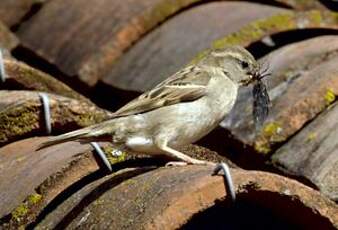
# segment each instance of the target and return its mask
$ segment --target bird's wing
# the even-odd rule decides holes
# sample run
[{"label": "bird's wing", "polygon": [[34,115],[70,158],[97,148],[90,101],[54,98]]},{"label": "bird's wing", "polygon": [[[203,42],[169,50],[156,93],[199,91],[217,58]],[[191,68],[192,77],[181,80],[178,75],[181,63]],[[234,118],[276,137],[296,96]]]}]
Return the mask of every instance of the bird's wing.
[{"label": "bird's wing", "polygon": [[209,82],[211,77],[209,73],[196,66],[188,66],[170,77],[158,85],[153,89],[144,93],[121,108],[112,115],[114,117],[120,117],[130,115],[143,113],[149,111],[154,110],[161,107],[171,105],[182,102],[195,100],[205,95],[206,93],[206,88]]}]

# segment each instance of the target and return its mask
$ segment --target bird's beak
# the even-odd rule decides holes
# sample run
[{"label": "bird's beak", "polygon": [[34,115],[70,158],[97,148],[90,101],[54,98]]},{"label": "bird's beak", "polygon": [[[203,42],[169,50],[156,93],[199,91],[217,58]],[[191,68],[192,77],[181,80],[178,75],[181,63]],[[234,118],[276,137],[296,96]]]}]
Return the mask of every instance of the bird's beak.
[{"label": "bird's beak", "polygon": [[262,79],[262,76],[259,70],[256,71],[252,73],[254,74],[250,75],[252,76],[250,80],[250,83],[255,82]]},{"label": "bird's beak", "polygon": [[255,72],[251,74],[249,79],[243,82],[243,85],[246,86],[250,85],[251,83],[256,82],[259,78],[259,73],[257,72]]},{"label": "bird's beak", "polygon": [[250,77],[249,79],[245,80],[244,80],[241,82],[243,86],[247,86],[251,84],[252,83],[259,81],[266,76],[270,75],[270,73],[263,73],[263,74],[258,70],[256,71],[255,71],[251,73],[249,73]]}]

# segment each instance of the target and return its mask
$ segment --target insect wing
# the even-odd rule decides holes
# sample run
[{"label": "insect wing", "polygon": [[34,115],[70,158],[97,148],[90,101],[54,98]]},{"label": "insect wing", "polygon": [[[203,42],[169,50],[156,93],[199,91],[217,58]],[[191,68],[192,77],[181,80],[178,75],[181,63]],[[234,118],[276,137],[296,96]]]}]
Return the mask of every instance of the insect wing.
[{"label": "insect wing", "polygon": [[257,129],[261,126],[267,117],[269,112],[270,101],[266,86],[261,80],[258,80],[254,86],[253,87],[253,116],[256,128]]}]

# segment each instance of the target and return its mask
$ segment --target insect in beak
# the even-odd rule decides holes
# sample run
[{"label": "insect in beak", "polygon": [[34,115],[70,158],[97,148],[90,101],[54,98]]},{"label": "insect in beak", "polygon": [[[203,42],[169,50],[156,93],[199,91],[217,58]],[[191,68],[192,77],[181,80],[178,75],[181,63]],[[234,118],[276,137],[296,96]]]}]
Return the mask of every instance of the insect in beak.
[{"label": "insect in beak", "polygon": [[269,64],[267,63],[262,63],[264,64],[260,66],[258,71],[255,72],[255,78],[256,80],[260,80],[266,77],[271,75],[271,72],[269,72]]},{"label": "insect in beak", "polygon": [[262,80],[264,78],[271,75],[272,74],[266,70],[268,69],[266,69],[261,72],[256,72],[254,77],[255,85],[254,83],[252,94],[253,92],[253,117],[256,129],[257,130],[261,127],[263,123],[266,119],[269,113],[270,101],[266,86]]}]

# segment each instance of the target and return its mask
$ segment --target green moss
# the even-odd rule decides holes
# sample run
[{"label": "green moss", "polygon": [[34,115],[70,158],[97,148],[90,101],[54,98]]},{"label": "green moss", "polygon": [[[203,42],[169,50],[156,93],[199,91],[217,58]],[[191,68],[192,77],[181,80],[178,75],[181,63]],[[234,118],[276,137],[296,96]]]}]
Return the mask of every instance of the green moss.
[{"label": "green moss", "polygon": [[[245,46],[255,41],[262,39],[263,37],[275,32],[279,32],[280,31],[293,29],[297,27],[297,24],[295,18],[296,14],[292,12],[287,12],[289,13],[285,13],[272,16],[271,17],[255,21],[243,27],[236,32],[230,34],[221,39],[214,41],[212,45],[213,48],[223,48],[229,45],[238,45]],[[196,62],[206,55],[207,51],[203,51],[203,52],[199,54],[194,58],[192,62]]]},{"label": "green moss", "polygon": [[36,122],[37,122],[38,117],[37,112],[37,108],[22,106],[19,107],[11,108],[0,113],[0,131],[1,129],[0,138],[0,143],[8,141],[12,136],[19,136],[31,131],[34,127],[31,125]]},{"label": "green moss", "polygon": [[137,184],[137,181],[131,178],[129,179],[124,181],[123,183],[129,186]]},{"label": "green moss", "polygon": [[312,11],[308,14],[310,15],[308,16],[310,21],[315,25],[320,25],[323,21],[322,13],[319,11]]},{"label": "green moss", "polygon": [[238,189],[239,191],[244,192],[249,192],[258,190],[262,188],[261,184],[260,184],[255,181],[248,181],[247,183],[243,184],[240,185]]},{"label": "green moss", "polygon": [[335,101],[336,97],[336,96],[333,91],[332,89],[328,89],[325,94],[324,98],[326,103],[326,105],[330,105],[331,103]]},{"label": "green moss", "polygon": [[26,204],[22,204],[20,205],[11,213],[12,217],[12,219],[13,219],[18,222],[24,217],[27,215],[29,210],[27,205]]},{"label": "green moss", "polygon": [[32,207],[36,206],[38,203],[42,201],[42,195],[38,194],[39,193],[35,193],[30,195],[29,195],[25,201],[21,204],[11,213],[12,219],[18,223],[24,218],[25,218],[30,211]]},{"label": "green moss", "polygon": [[207,49],[197,54],[193,59],[188,65],[190,65],[195,64],[208,54],[210,51],[210,49]]},{"label": "green moss", "polygon": [[322,28],[333,27],[337,21],[337,13],[325,12],[320,11],[316,10],[311,11],[303,12],[294,13],[296,12],[290,12],[278,14],[267,18],[258,20],[251,23],[241,29],[240,30],[214,42],[213,45],[214,48],[222,48],[228,45],[240,45],[245,46],[255,41],[259,40],[268,35],[274,33],[300,28]]},{"label": "green moss", "polygon": [[100,206],[104,204],[105,203],[103,199],[97,198],[99,199],[96,199],[93,203],[93,205],[98,206]]},{"label": "green moss", "polygon": [[146,11],[143,17],[144,24],[144,28],[146,31],[151,29],[157,24],[158,24],[171,15],[172,15],[181,9],[196,2],[202,1],[200,0],[174,0],[176,1],[170,0],[164,0],[162,1],[161,1],[157,4],[153,6],[150,10]]},{"label": "green moss", "polygon": [[237,32],[231,34],[223,38],[224,39],[216,40],[213,44],[213,48],[222,48],[228,45],[242,45],[244,46],[253,41],[258,40],[270,33],[285,30],[296,28],[295,15],[294,13],[283,13],[285,14],[280,14],[272,16],[266,19],[258,20],[245,26]]},{"label": "green moss", "polygon": [[270,152],[271,152],[271,148],[268,142],[266,141],[258,141],[254,143],[254,148],[258,153],[267,154]]},{"label": "green moss", "polygon": [[29,204],[32,205],[34,205],[38,203],[42,200],[42,195],[36,193],[34,194],[29,195],[27,199]]},{"label": "green moss", "polygon": [[111,164],[113,164],[121,162],[126,160],[126,157],[127,155],[124,151],[120,156],[116,157],[111,156],[111,157],[108,158],[109,162],[111,162]]},{"label": "green moss", "polygon": [[[38,102],[26,102],[22,105],[17,105],[0,112],[0,143],[5,143],[11,140],[18,139],[16,138],[31,132],[40,130],[39,124],[41,107]],[[73,111],[68,104],[64,104],[58,103],[59,108],[56,108],[57,114],[53,113],[53,127],[61,127],[67,125],[71,126],[75,128],[85,127],[96,123],[101,122],[107,118],[107,113],[94,107],[89,107],[87,103],[83,103],[83,107],[88,107],[87,110],[80,111]]]},{"label": "green moss", "polygon": [[271,122],[264,125],[264,126],[262,130],[263,131],[263,135],[266,137],[270,137],[274,136],[278,134],[282,131],[282,127],[277,123],[275,122]]},{"label": "green moss", "polygon": [[310,133],[309,133],[307,137],[306,142],[310,142],[316,139],[317,135],[316,133],[312,132]]},{"label": "green moss", "polygon": [[[59,112],[53,113],[54,117],[55,126],[59,126],[68,125],[73,126],[73,128],[87,127],[87,126],[104,121],[107,117],[109,113],[94,106],[85,102],[78,101],[78,103],[73,101],[68,101],[64,103],[57,102],[58,108],[52,109]],[[73,109],[73,106],[77,108]]]},{"label": "green moss", "polygon": [[275,122],[270,122],[266,124],[265,124],[262,129],[261,134],[257,139],[254,144],[254,147],[257,152],[265,154],[271,152],[271,146],[272,142],[280,142],[286,139],[282,136],[282,131],[283,131],[282,127],[279,123]]},{"label": "green moss", "polygon": [[76,116],[74,116],[74,120],[76,120],[78,125],[81,127],[85,127],[97,123],[104,121],[107,117],[105,113],[96,112],[94,113],[87,113]]},{"label": "green moss", "polygon": [[[335,28],[338,21],[338,13],[326,11],[311,10],[306,12],[288,12],[279,14],[263,19],[257,20],[243,27],[239,30],[213,42],[212,48],[223,48],[230,45],[235,45],[246,46],[267,36],[276,33],[291,30],[303,28]],[[203,58],[208,51],[209,50],[205,50],[197,55],[192,61],[192,64]]]},{"label": "green moss", "polygon": [[15,69],[17,76],[21,79],[17,79],[20,81],[29,89],[37,90],[46,92],[53,93],[64,96],[81,100],[89,101],[86,98],[80,95],[64,84],[49,75],[46,74],[30,67],[21,64]]},{"label": "green moss", "polygon": [[285,3],[293,7],[293,8],[302,9],[310,9],[318,6],[318,1],[314,0],[286,0],[288,1],[282,0],[284,1],[278,0],[281,1],[283,3]]}]

